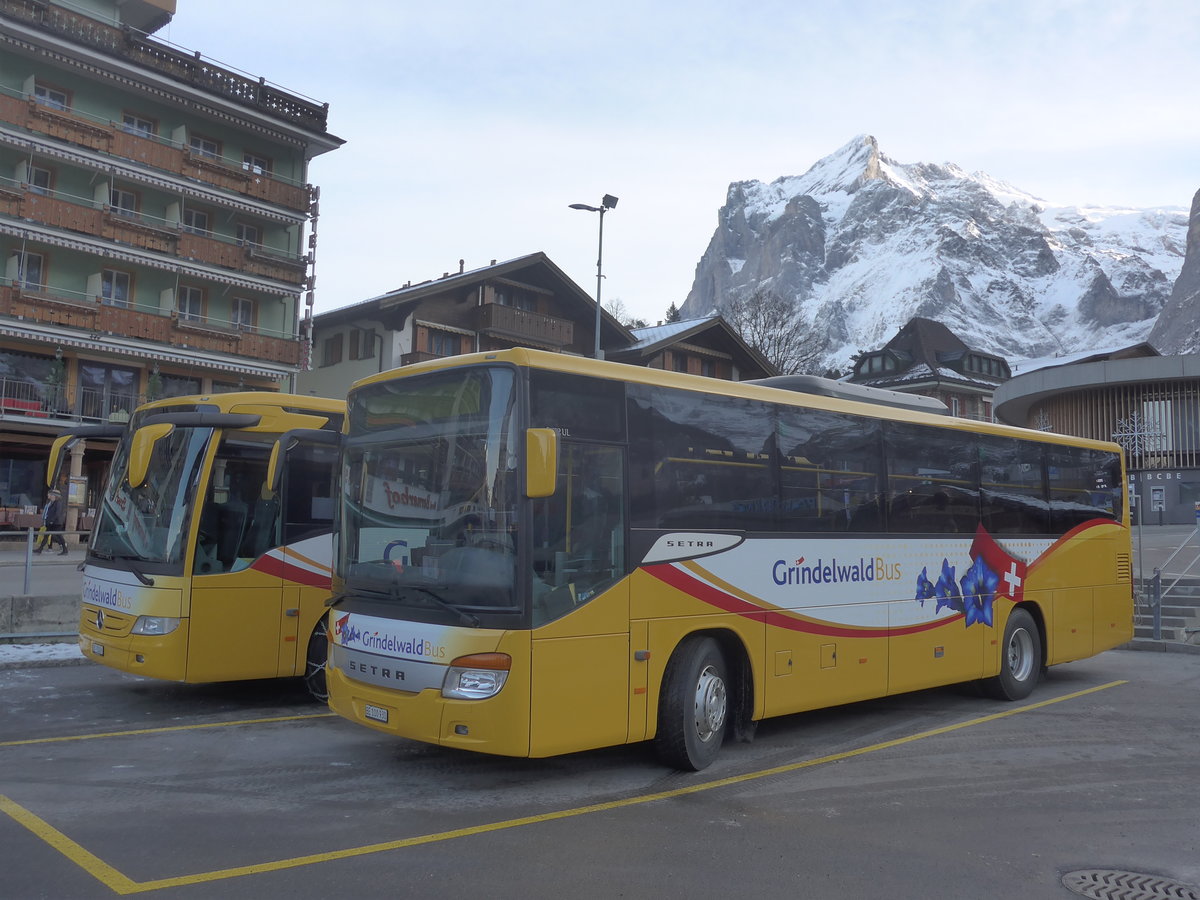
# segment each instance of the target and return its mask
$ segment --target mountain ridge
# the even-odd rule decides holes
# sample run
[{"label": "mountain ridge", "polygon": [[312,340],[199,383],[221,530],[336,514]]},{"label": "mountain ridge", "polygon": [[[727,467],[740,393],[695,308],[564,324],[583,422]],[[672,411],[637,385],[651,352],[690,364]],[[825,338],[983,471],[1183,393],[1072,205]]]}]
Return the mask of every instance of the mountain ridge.
[{"label": "mountain ridge", "polygon": [[680,311],[689,316],[701,316],[757,291],[770,290],[790,300],[824,344],[824,366],[844,370],[857,352],[881,346],[914,315],[941,321],[973,347],[1015,359],[1146,340],[1184,262],[1189,217],[1183,208],[1134,209],[1056,206],[986,173],[968,173],[956,164],[899,163],[882,151],[874,137],[861,134],[798,176],[731,183],[712,238],[697,267],[695,281]]}]

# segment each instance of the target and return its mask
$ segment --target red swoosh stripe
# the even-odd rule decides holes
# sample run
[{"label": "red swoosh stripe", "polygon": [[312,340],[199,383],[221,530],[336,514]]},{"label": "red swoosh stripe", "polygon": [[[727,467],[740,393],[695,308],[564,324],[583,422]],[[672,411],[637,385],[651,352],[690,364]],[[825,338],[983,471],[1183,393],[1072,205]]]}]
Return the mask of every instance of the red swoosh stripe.
[{"label": "red swoosh stripe", "polygon": [[704,582],[670,564],[642,567],[644,571],[666,584],[704,603],[722,610],[745,616],[760,615],[765,624],[797,631],[826,636],[861,638],[879,638],[924,632],[963,620],[964,614],[960,613],[930,622],[894,628],[876,628],[845,626],[811,620],[779,610],[765,609]]}]

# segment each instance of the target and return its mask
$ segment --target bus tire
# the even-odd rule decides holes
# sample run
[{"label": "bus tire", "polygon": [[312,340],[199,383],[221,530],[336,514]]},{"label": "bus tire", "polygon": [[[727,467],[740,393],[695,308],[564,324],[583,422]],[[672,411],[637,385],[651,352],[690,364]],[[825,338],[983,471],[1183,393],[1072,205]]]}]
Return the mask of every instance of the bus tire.
[{"label": "bus tire", "polygon": [[1001,648],[1001,667],[998,676],[983,680],[984,692],[996,699],[1012,701],[1024,699],[1032,692],[1040,676],[1043,667],[1042,644],[1039,630],[1032,616],[1025,610],[1016,607],[1009,615]]},{"label": "bus tire", "polygon": [[328,642],[327,615],[322,615],[315,626],[308,643],[306,657],[306,667],[304,677],[306,687],[313,698],[321,703],[327,703],[328,697],[326,674],[326,665],[328,654]]},{"label": "bus tire", "polygon": [[729,713],[728,667],[718,644],[712,637],[695,636],[685,640],[676,650],[668,663],[659,705],[659,718],[656,739],[656,751],[661,761],[678,769],[698,771],[712,763],[721,747],[727,728]]}]

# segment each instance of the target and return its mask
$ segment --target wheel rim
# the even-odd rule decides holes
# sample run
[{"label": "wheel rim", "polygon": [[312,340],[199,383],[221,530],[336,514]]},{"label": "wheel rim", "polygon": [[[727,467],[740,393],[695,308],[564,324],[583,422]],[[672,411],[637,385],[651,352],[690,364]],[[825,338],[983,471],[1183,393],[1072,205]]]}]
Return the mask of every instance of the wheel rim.
[{"label": "wheel rim", "polygon": [[718,671],[711,664],[702,670],[698,679],[694,706],[696,733],[701,741],[708,741],[720,730],[724,723],[727,707],[726,686]]},{"label": "wheel rim", "polygon": [[1029,631],[1023,628],[1017,628],[1011,636],[1007,648],[1008,668],[1011,675],[1018,683],[1029,679],[1035,664],[1033,657],[1033,640]]}]

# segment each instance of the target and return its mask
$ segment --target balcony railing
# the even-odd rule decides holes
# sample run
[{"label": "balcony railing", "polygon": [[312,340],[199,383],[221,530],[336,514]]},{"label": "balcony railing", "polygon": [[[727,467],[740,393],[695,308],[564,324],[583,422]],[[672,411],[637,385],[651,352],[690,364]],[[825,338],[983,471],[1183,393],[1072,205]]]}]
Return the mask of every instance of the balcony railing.
[{"label": "balcony railing", "polygon": [[152,39],[132,28],[109,25],[44,0],[0,0],[0,15],[40,28],[74,42],[151,69],[242,105],[321,133],[326,132],[329,104],[320,104],[267,83],[264,79],[256,79],[205,60],[198,52],[189,54],[180,49]]},{"label": "balcony railing", "polygon": [[85,115],[75,110],[64,110],[49,106],[25,95],[14,96],[0,91],[0,121],[11,122],[31,132],[42,134],[118,158],[134,161],[159,170],[299,211],[306,211],[310,203],[309,188],[269,172],[252,170],[240,161],[221,157],[204,156],[193,152],[189,146],[127,129],[122,124]]},{"label": "balcony railing", "polygon": [[27,381],[7,376],[0,376],[0,416],[7,419],[18,418],[91,423],[127,421],[130,415],[147,398],[136,392],[116,387],[92,388],[71,384],[58,385]]},{"label": "balcony railing", "polygon": [[0,178],[0,215],[4,214],[153,251],[298,285],[305,282],[308,259],[212,232],[190,230],[176,222],[97,204],[93,200],[59,192],[36,190],[29,186]]},{"label": "balcony railing", "polygon": [[216,319],[180,316],[176,310],[164,310],[156,307],[111,305],[98,298],[41,285],[34,286],[13,282],[0,284],[0,316],[19,318],[26,322],[58,325],[92,333],[120,335],[170,346],[227,354],[260,361],[296,366],[300,362],[301,342],[297,337],[250,327],[238,326]]},{"label": "balcony railing", "polygon": [[477,330],[482,334],[557,348],[572,345],[574,323],[569,320],[552,317],[498,304],[485,304],[477,308]]}]

